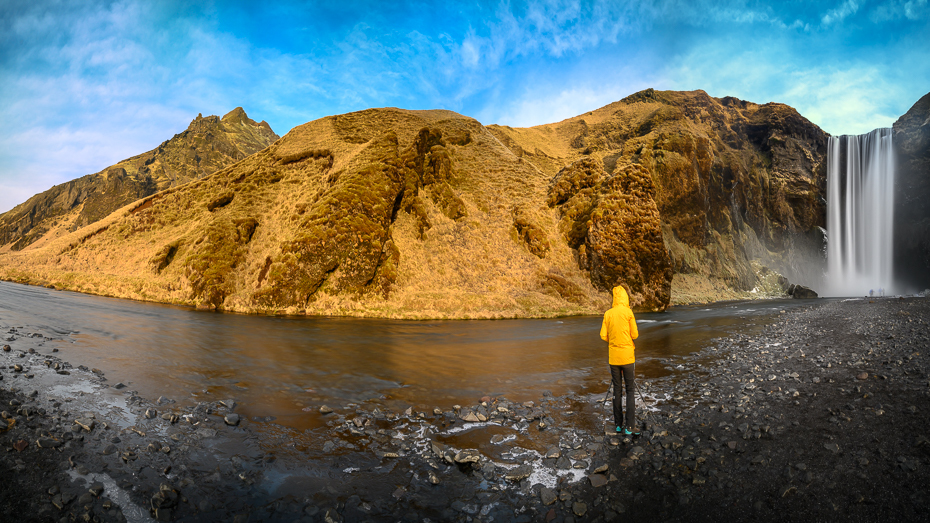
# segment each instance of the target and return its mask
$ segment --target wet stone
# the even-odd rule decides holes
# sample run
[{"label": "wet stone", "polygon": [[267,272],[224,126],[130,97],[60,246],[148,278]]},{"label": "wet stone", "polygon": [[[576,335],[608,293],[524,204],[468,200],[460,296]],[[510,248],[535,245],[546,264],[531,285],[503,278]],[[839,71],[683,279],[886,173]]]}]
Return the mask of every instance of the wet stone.
[{"label": "wet stone", "polygon": [[540,499],[543,505],[547,506],[553,504],[557,499],[557,495],[555,491],[547,487],[543,486],[540,490]]},{"label": "wet stone", "polygon": [[603,474],[592,474],[589,478],[591,485],[596,488],[603,486],[607,484],[608,480],[607,476]]},{"label": "wet stone", "polygon": [[39,438],[36,443],[39,448],[56,448],[60,446],[63,442],[49,438]]},{"label": "wet stone", "polygon": [[576,516],[580,517],[584,516],[587,512],[587,504],[582,502],[576,502],[572,504],[572,511]]},{"label": "wet stone", "polygon": [[462,464],[467,463],[477,463],[480,459],[480,454],[477,450],[463,450],[457,453],[454,458],[454,462]]},{"label": "wet stone", "polygon": [[319,412],[322,414],[328,414],[333,413],[333,409],[325,405],[323,405],[319,408]]},{"label": "wet stone", "polygon": [[517,482],[522,480],[528,477],[532,474],[533,470],[530,465],[522,465],[511,469],[504,473],[504,477],[509,481]]},{"label": "wet stone", "polygon": [[233,413],[231,413],[224,416],[224,421],[227,425],[234,426],[238,425],[240,421],[240,415]]}]

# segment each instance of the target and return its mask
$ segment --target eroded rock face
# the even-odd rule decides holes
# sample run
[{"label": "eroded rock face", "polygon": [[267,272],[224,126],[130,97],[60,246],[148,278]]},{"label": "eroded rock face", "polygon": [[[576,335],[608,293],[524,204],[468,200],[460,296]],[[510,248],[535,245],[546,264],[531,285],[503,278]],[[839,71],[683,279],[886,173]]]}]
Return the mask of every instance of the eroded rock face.
[{"label": "eroded rock face", "polygon": [[[699,275],[732,289],[749,291],[759,280],[749,261],[755,261],[813,285],[822,261],[822,228],[825,224],[826,156],[827,134],[786,105],[774,103],[760,105],[731,98],[714,99],[703,92],[662,92],[649,89],[593,112],[559,123],[518,131],[503,127],[491,128],[511,150],[544,170],[559,173],[550,191],[548,204],[558,206],[570,225],[562,230],[572,248],[580,248],[587,240],[595,188],[603,178],[625,172],[636,165],[651,177],[663,237],[673,274]],[[603,171],[598,173],[585,158],[602,163]],[[572,166],[573,173],[559,171],[559,162]],[[601,278],[595,269],[592,281]]]},{"label": "eroded rock face", "polygon": [[279,138],[265,121],[258,123],[248,118],[243,108],[236,108],[222,118],[213,116],[195,118],[186,130],[161,144],[156,149],[127,159],[98,173],[85,176],[56,186],[31,198],[27,201],[0,216],[0,246],[12,243],[13,251],[25,248],[53,229],[58,228],[64,231],[73,231],[102,219],[117,209],[162,190],[203,177],[228,166],[266,147]]},{"label": "eroded rock face", "polygon": [[909,111],[893,124],[893,142],[897,159],[897,184],[895,196],[895,275],[914,290],[930,289],[930,207],[927,203],[930,199],[930,93],[920,99]]},{"label": "eroded rock face", "polygon": [[551,182],[548,200],[549,206],[558,206],[562,217],[560,227],[572,247],[578,249],[579,266],[589,271],[592,282],[599,289],[607,291],[623,282],[630,286],[630,306],[638,310],[663,310],[668,306],[672,276],[669,256],[662,239],[661,222],[655,200],[655,190],[649,172],[639,164],[627,165],[608,176],[596,159],[585,158],[560,170]]}]

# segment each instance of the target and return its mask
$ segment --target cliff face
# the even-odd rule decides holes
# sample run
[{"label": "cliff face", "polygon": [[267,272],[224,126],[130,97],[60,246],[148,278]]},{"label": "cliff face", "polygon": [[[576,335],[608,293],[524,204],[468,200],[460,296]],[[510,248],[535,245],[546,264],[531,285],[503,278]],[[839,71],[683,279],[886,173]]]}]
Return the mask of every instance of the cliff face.
[{"label": "cliff face", "polygon": [[155,149],[120,162],[97,173],[88,175],[56,186],[31,198],[26,202],[0,216],[0,246],[7,245],[13,250],[20,250],[47,235],[57,236],[95,222],[129,203],[154,193],[210,174],[266,147],[279,138],[265,122],[257,123],[248,118],[242,108],[236,108],[221,119],[217,116],[197,117],[185,131],[164,142]]},{"label": "cliff face", "polygon": [[[661,310],[702,285],[718,291],[748,291],[759,283],[754,262],[788,273],[801,243],[823,225],[826,134],[787,106],[711,98],[701,91],[686,93],[647,91],[587,114],[555,124],[523,129],[489,126],[449,111],[369,110],[323,118],[298,127],[266,149],[195,182],[165,189],[86,227],[19,252],[0,253],[0,277],[94,293],[238,311],[407,317],[510,317],[602,313],[610,304],[609,288],[627,283],[635,310]],[[166,178],[151,174],[154,185]]]},{"label": "cliff face", "polygon": [[[804,269],[821,264],[822,232],[825,221],[826,134],[790,107],[774,103],[759,105],[730,98],[714,99],[702,92],[662,92],[646,90],[603,108],[562,122],[526,129],[492,126],[491,130],[518,155],[553,177],[553,184],[560,184],[558,170],[563,163],[585,162],[603,165],[603,174],[586,183],[594,188],[595,179],[642,172],[653,188],[645,191],[637,207],[647,216],[656,208],[667,255],[666,261],[655,251],[645,265],[662,274],[669,265],[677,282],[671,291],[686,300],[690,285],[750,291],[759,281],[750,261],[754,260],[783,273],[794,281],[812,283],[817,270]],[[572,246],[579,249],[579,263],[597,278],[604,260],[592,260],[587,254],[597,239],[587,234],[590,215],[576,210],[577,204],[559,199],[549,203],[562,207],[569,204],[562,226]],[[647,308],[669,293],[657,283],[663,278],[655,276],[647,287],[654,299],[642,297]],[[629,274],[617,274],[620,279],[639,278]]]},{"label": "cliff face", "polygon": [[910,110],[893,124],[893,140],[897,163],[897,177],[895,199],[895,276],[914,290],[930,289],[930,207],[927,203],[930,199],[930,93],[920,99]]}]

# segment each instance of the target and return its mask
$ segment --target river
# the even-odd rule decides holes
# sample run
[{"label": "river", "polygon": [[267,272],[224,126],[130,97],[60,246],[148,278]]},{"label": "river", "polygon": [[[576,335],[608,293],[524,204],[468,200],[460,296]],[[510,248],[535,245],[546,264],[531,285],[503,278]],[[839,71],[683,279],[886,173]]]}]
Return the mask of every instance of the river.
[{"label": "river", "polygon": [[[416,404],[427,410],[474,403],[479,397],[503,395],[514,401],[537,400],[545,389],[556,395],[568,393],[601,393],[607,388],[606,346],[599,338],[600,316],[547,319],[442,321],[410,321],[348,318],[255,316],[198,311],[188,308],[123,300],[0,282],[0,327],[3,333],[15,326],[22,333],[38,332],[51,339],[45,345],[58,349],[65,360],[103,370],[113,385],[119,380],[149,399],[164,396],[183,405],[234,398],[242,415],[300,431],[320,427],[319,405],[341,406],[373,402],[397,409]],[[800,300],[763,300],[674,307],[663,313],[637,313],[640,336],[637,342],[637,373],[647,379],[666,375],[672,358],[699,350],[711,340],[738,330],[750,334],[785,309],[811,304]]]}]

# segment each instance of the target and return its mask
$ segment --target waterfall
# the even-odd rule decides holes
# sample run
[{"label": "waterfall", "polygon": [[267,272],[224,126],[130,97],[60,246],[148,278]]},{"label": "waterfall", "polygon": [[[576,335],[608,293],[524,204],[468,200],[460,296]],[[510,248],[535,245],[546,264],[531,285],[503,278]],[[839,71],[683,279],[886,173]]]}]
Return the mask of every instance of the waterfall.
[{"label": "waterfall", "polygon": [[882,287],[888,295],[894,289],[893,266],[894,156],[892,146],[892,128],[882,128],[863,135],[830,137],[828,147],[827,190],[827,266],[825,296],[863,296],[873,290],[877,296]]}]

